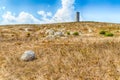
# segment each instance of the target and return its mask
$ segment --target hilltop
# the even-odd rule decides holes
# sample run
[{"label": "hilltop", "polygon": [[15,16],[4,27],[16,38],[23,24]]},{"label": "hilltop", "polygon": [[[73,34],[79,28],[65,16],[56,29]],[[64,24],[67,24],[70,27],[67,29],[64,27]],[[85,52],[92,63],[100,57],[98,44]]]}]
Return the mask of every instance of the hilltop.
[{"label": "hilltop", "polygon": [[[35,24],[11,25],[1,25],[0,28],[0,80],[120,80],[120,51],[119,53],[120,47],[120,24],[107,23],[95,22],[73,22],[69,23],[49,24],[41,24],[43,25]],[[24,62],[20,60],[20,56],[27,50],[31,50],[35,51],[37,58],[36,60],[28,62]],[[52,36],[48,33],[46,32],[50,30],[51,30],[55,32],[62,32],[63,36],[56,36],[52,35]],[[99,33],[102,31],[105,31],[113,34],[113,36],[107,36]]]}]

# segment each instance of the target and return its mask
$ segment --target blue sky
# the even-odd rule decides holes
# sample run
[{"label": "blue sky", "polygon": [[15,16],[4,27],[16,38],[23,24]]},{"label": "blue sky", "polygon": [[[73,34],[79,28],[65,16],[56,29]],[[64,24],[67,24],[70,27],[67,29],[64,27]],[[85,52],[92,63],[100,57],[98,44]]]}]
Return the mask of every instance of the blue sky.
[{"label": "blue sky", "polygon": [[0,24],[40,24],[47,23],[64,22],[70,22],[75,20],[75,16],[74,16],[76,11],[78,11],[81,13],[81,17],[80,15],[82,21],[94,21],[105,22],[120,23],[120,0],[0,0]]}]

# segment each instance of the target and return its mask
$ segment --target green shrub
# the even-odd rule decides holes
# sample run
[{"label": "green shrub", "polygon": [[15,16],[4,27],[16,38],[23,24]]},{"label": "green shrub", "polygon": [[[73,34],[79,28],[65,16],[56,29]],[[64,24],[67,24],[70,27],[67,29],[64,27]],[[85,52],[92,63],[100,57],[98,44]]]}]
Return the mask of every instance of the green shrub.
[{"label": "green shrub", "polygon": [[100,31],[100,35],[101,34],[105,36],[111,37],[115,35],[114,34],[110,32],[106,31]]},{"label": "green shrub", "polygon": [[104,35],[110,37],[114,36],[114,34],[109,32],[108,32]]},{"label": "green shrub", "polygon": [[67,32],[67,35],[70,35],[70,32]]},{"label": "green shrub", "polygon": [[74,32],[73,35],[79,35],[79,33],[78,32]]},{"label": "green shrub", "polygon": [[100,31],[100,34],[104,34],[102,35],[106,34],[106,31]]}]

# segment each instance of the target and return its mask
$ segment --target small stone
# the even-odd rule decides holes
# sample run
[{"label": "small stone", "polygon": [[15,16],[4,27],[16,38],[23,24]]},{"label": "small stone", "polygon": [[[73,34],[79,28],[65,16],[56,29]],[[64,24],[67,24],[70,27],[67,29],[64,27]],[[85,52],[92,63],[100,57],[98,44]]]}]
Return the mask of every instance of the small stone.
[{"label": "small stone", "polygon": [[55,35],[54,34],[55,31],[51,29],[47,30],[46,30],[45,34],[51,35]]},{"label": "small stone", "polygon": [[27,50],[29,51],[25,51],[24,54],[23,53],[20,59],[23,61],[31,61],[35,59],[35,52],[31,50]]},{"label": "small stone", "polygon": [[25,32],[34,31],[36,31],[32,28],[25,28]]},{"label": "small stone", "polygon": [[88,29],[88,32],[90,33],[94,32],[90,29]]},{"label": "small stone", "polygon": [[25,28],[25,32],[28,32],[28,28]]},{"label": "small stone", "polygon": [[63,36],[63,32],[59,31],[57,33],[56,31],[54,35],[59,37]]},{"label": "small stone", "polygon": [[45,37],[47,38],[46,39],[48,40],[52,40],[56,37],[53,35],[49,35]]}]

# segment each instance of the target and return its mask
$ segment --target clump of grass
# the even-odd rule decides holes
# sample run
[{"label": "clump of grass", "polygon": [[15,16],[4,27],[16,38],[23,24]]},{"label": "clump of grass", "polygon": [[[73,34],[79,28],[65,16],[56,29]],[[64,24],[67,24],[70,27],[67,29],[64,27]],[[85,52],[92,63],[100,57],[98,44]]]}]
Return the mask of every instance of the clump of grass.
[{"label": "clump of grass", "polygon": [[104,35],[110,37],[114,36],[114,34],[109,32],[108,32]]},{"label": "clump of grass", "polygon": [[70,32],[67,32],[67,35],[70,35]]},{"label": "clump of grass", "polygon": [[103,34],[103,35],[107,32],[103,30],[99,32],[99,34]]},{"label": "clump of grass", "polygon": [[114,34],[110,32],[106,31],[100,31],[99,33],[105,36],[110,37],[114,36]]},{"label": "clump of grass", "polygon": [[78,32],[74,32],[73,35],[77,35],[76,36],[80,34]]}]

